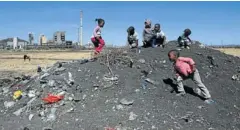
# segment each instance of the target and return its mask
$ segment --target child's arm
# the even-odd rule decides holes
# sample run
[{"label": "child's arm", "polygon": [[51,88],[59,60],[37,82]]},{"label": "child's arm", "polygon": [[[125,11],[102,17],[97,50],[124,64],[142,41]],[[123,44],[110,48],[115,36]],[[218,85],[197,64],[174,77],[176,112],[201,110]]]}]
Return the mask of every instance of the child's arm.
[{"label": "child's arm", "polygon": [[195,65],[195,63],[192,58],[184,57],[179,57],[178,59],[187,63],[190,65]]},{"label": "child's arm", "polygon": [[179,57],[179,60],[181,60],[189,64],[190,65],[193,72],[196,70],[196,66],[195,63],[192,58],[184,57]]},{"label": "child's arm", "polygon": [[188,37],[187,38],[192,44],[192,40]]}]

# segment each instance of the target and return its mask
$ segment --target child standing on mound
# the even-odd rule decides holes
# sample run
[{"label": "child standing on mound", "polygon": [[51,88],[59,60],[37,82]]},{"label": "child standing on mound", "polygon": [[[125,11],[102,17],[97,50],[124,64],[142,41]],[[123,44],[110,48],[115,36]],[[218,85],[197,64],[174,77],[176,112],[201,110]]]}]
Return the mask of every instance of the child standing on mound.
[{"label": "child standing on mound", "polygon": [[95,51],[94,53],[95,55],[99,54],[102,50],[105,44],[105,43],[101,36],[101,28],[103,28],[105,23],[106,22],[102,19],[100,18],[95,20],[98,24],[95,28],[93,32],[93,34],[91,38],[91,40],[95,47]]},{"label": "child standing on mound", "polygon": [[185,95],[185,92],[183,84],[183,80],[189,79],[189,78],[193,80],[196,85],[198,86],[197,93],[198,94],[204,98],[206,103],[210,103],[212,102],[210,93],[209,92],[205,85],[202,83],[199,72],[198,71],[196,68],[195,63],[191,58],[186,57],[182,57],[178,56],[180,55],[178,51],[176,50],[171,50],[170,52],[169,50],[168,56],[170,61],[174,62],[174,68],[176,73],[177,81],[177,86],[178,92],[177,96],[181,96]]}]

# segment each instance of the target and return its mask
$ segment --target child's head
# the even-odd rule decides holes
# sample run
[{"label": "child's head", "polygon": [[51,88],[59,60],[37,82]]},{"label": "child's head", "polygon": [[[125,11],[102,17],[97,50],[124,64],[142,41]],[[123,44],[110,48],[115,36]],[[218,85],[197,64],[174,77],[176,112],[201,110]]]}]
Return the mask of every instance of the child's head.
[{"label": "child's head", "polygon": [[191,35],[191,30],[187,28],[187,29],[184,30],[184,35],[187,36]]},{"label": "child's head", "polygon": [[127,31],[129,35],[133,35],[135,31],[134,27],[132,26],[130,26],[127,30]]},{"label": "child's head", "polygon": [[179,51],[175,50],[172,50],[168,52],[168,56],[170,61],[175,62],[178,58],[180,55]]},{"label": "child's head", "polygon": [[159,31],[160,29],[160,24],[158,23],[154,25],[154,29],[155,31]]},{"label": "child's head", "polygon": [[146,19],[144,23],[145,24],[145,28],[151,28],[151,21],[147,19]]},{"label": "child's head", "polygon": [[104,27],[105,21],[103,19],[99,18],[94,20],[97,21],[99,26],[102,27]]}]

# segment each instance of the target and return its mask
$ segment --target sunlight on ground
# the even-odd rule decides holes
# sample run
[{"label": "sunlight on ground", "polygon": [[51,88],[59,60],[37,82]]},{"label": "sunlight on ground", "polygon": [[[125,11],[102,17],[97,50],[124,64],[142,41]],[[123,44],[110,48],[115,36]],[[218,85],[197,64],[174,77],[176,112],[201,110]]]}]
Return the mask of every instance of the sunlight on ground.
[{"label": "sunlight on ground", "polygon": [[224,53],[237,56],[240,56],[240,49],[238,48],[234,49],[236,48],[219,48],[216,50],[219,50]]},{"label": "sunlight on ground", "polygon": [[[0,71],[14,71],[21,72],[25,74],[35,74],[37,69],[37,66],[40,65],[41,67],[45,67],[50,66],[57,62],[58,61],[64,61],[69,60],[86,58],[90,58],[91,54],[90,52],[36,52],[38,53],[32,52],[21,52],[23,53],[15,52],[17,53],[12,52],[14,53],[1,53],[0,58],[1,59],[0,66]],[[31,57],[31,61],[29,62],[27,59],[24,63],[23,56],[25,53]]]}]

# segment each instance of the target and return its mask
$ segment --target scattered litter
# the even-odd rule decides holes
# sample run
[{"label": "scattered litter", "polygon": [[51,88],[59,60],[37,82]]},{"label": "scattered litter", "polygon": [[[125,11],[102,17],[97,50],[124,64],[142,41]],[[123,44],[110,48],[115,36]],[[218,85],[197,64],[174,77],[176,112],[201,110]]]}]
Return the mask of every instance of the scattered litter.
[{"label": "scattered litter", "polygon": [[120,103],[123,105],[132,105],[134,101],[135,100],[127,100],[124,98],[120,100]]},{"label": "scattered litter", "polygon": [[159,83],[159,82],[149,79],[151,78],[147,78],[144,80],[154,85],[158,85]]},{"label": "scattered litter", "polygon": [[84,94],[82,99],[85,100],[85,99],[87,95],[85,94]]},{"label": "scattered litter", "polygon": [[162,60],[164,61],[160,61],[160,63],[165,64],[166,62],[166,60]]},{"label": "scattered litter", "polygon": [[104,76],[103,80],[106,81],[117,81],[118,79],[118,77],[116,76],[110,77]]},{"label": "scattered litter", "polygon": [[14,92],[13,99],[18,100],[22,97],[22,91],[20,90],[18,90]]},{"label": "scattered litter", "polygon": [[194,52],[198,55],[204,55],[202,53]]},{"label": "scattered litter", "polygon": [[30,122],[34,116],[34,114],[30,114],[29,117]]},{"label": "scattered litter", "polygon": [[55,75],[59,75],[64,71],[67,69],[63,67],[60,68],[57,68],[54,72]]},{"label": "scattered litter", "polygon": [[234,105],[234,108],[238,109],[239,111],[240,109],[238,106]]},{"label": "scattered litter", "polygon": [[119,110],[123,110],[125,108],[123,106],[119,104],[120,105],[116,105],[116,109]]},{"label": "scattered litter", "polygon": [[104,130],[117,130],[115,128],[107,127],[105,127]]},{"label": "scattered litter", "polygon": [[145,64],[146,61],[144,59],[140,59],[137,61],[143,64]]},{"label": "scattered litter", "polygon": [[46,121],[50,121],[51,122],[56,120],[56,112],[57,108],[53,107],[55,108],[51,108],[51,112],[50,113],[47,117]]},{"label": "scattered litter", "polygon": [[4,103],[5,108],[8,108],[6,109],[13,107],[15,103],[14,101],[8,101],[10,102],[6,101]]},{"label": "scattered litter", "polygon": [[6,87],[2,88],[3,95],[4,94],[5,94],[9,92],[9,88]]},{"label": "scattered litter", "polygon": [[59,101],[63,99],[65,97],[62,95],[56,95],[48,94],[48,96],[42,99],[44,101],[49,104],[58,102]]},{"label": "scattered litter", "polygon": [[74,84],[74,80],[72,76],[71,72],[68,72],[69,80],[68,79],[68,84],[73,85]]},{"label": "scattered litter", "polygon": [[41,80],[46,78],[47,77],[51,75],[49,73],[45,73],[41,76],[40,77]]},{"label": "scattered litter", "polygon": [[187,112],[187,114],[179,119],[182,119],[186,122],[188,123],[193,122],[193,118],[192,120],[191,117],[193,114],[193,112]]},{"label": "scattered litter", "polygon": [[13,113],[14,115],[19,116],[23,111],[26,107],[27,106],[24,107],[19,109]]},{"label": "scattered litter", "polygon": [[35,97],[36,95],[34,90],[30,90],[28,94],[28,97],[31,98]]},{"label": "scattered litter", "polygon": [[146,80],[142,78],[141,82],[141,86],[144,90],[145,88],[146,90],[147,84]]},{"label": "scattered litter", "polygon": [[131,120],[131,121],[136,119],[138,115],[137,115],[132,112],[130,112],[129,120]]},{"label": "scattered litter", "polygon": [[204,108],[204,106],[199,106],[196,108],[200,109]]},{"label": "scattered litter", "polygon": [[233,75],[232,78],[232,80],[236,80],[239,81],[240,80],[240,76],[236,74],[237,75]]},{"label": "scattered litter", "polygon": [[53,80],[49,80],[48,85],[48,86],[53,87],[55,87],[55,81]]}]

